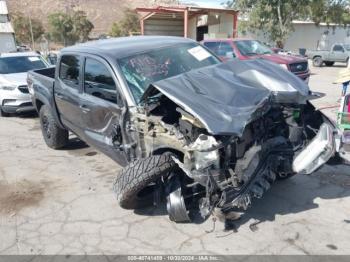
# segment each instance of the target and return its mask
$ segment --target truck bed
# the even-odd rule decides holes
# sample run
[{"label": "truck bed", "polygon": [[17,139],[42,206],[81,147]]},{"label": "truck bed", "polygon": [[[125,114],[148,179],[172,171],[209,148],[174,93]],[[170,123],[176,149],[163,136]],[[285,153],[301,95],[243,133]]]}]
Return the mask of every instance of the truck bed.
[{"label": "truck bed", "polygon": [[27,77],[28,85],[32,98],[34,106],[38,109],[36,102],[37,99],[46,104],[50,106],[54,106],[55,102],[54,101],[54,94],[55,72],[55,67],[51,67],[49,68],[41,69],[37,70],[29,71]]},{"label": "truck bed", "polygon": [[35,92],[44,93],[48,93],[46,92],[52,93],[55,80],[55,67],[52,67],[48,68],[30,71],[28,73],[28,82],[34,83],[33,84],[33,91]]}]

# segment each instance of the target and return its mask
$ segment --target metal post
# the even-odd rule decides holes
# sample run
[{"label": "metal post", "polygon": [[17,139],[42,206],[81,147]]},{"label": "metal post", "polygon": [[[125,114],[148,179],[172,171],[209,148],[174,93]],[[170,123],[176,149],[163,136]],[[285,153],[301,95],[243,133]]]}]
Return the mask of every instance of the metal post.
[{"label": "metal post", "polygon": [[235,12],[233,15],[233,32],[232,37],[234,38],[238,36],[238,12]]},{"label": "metal post", "polygon": [[141,34],[142,35],[144,35],[144,20],[142,17],[140,20]]},{"label": "metal post", "polygon": [[35,51],[35,43],[33,33],[32,23],[31,16],[29,13],[29,20],[30,30],[32,45],[32,50]]},{"label": "metal post", "polygon": [[188,36],[188,9],[185,9],[184,14],[184,37],[187,38]]}]

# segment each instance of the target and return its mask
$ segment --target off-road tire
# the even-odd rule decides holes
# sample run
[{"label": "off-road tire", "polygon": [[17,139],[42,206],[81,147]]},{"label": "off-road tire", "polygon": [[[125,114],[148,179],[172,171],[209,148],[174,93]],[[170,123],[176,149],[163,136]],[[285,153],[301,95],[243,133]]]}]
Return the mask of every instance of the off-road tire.
[{"label": "off-road tire", "polygon": [[320,67],[324,64],[323,63],[322,57],[318,56],[317,56],[315,57],[314,57],[312,61],[313,61],[313,66],[316,67]]},{"label": "off-road tire", "polygon": [[324,62],[326,66],[330,66],[329,67],[333,66],[335,62],[325,61],[327,62]]},{"label": "off-road tire", "polygon": [[43,105],[40,110],[39,114],[42,133],[47,146],[53,149],[59,149],[67,145],[69,138],[69,134],[68,130],[60,128],[56,122],[53,116],[49,107],[45,105]]},{"label": "off-road tire", "polygon": [[10,115],[10,114],[3,111],[1,107],[0,108],[0,117],[9,117]]},{"label": "off-road tire", "polygon": [[146,197],[139,197],[139,193],[151,183],[158,181],[162,176],[166,176],[170,172],[178,168],[177,164],[173,160],[170,154],[163,154],[148,157],[143,159],[137,160],[131,163],[126,167],[122,169],[114,183],[113,189],[122,208],[129,209],[137,209],[147,207],[152,205],[154,200],[153,195]]}]

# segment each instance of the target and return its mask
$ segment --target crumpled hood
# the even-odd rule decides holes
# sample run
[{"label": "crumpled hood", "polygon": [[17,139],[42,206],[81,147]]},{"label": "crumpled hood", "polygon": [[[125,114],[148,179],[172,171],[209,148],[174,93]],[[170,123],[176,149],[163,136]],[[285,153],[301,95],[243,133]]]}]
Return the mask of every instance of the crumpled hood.
[{"label": "crumpled hood", "polygon": [[155,95],[159,91],[188,112],[199,119],[211,134],[217,135],[222,134],[233,134],[241,136],[246,125],[259,114],[259,110],[274,102],[279,103],[294,103],[303,104],[307,101],[309,94],[309,88],[304,82],[294,75],[277,65],[265,60],[258,59],[244,61],[234,60],[224,63],[195,70],[173,77],[153,83],[144,94],[143,101],[149,97]]}]

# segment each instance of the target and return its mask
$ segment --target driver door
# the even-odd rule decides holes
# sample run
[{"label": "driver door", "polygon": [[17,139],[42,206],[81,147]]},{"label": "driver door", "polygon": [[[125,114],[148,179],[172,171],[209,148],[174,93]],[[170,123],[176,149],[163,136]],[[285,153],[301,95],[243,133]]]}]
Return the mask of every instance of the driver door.
[{"label": "driver door", "polygon": [[116,78],[113,71],[107,62],[98,57],[90,56],[86,56],[84,60],[83,73],[83,93],[80,100],[81,115],[81,119],[84,129],[84,137],[87,143],[94,146],[120,164],[124,166],[127,162],[126,154],[123,149],[123,143],[121,127],[123,107],[124,107],[120,94]]},{"label": "driver door", "polygon": [[337,45],[337,44],[333,46],[332,55],[332,56],[334,60],[334,61],[339,62],[345,62],[347,58],[347,53],[345,53],[345,51],[342,45]]}]

